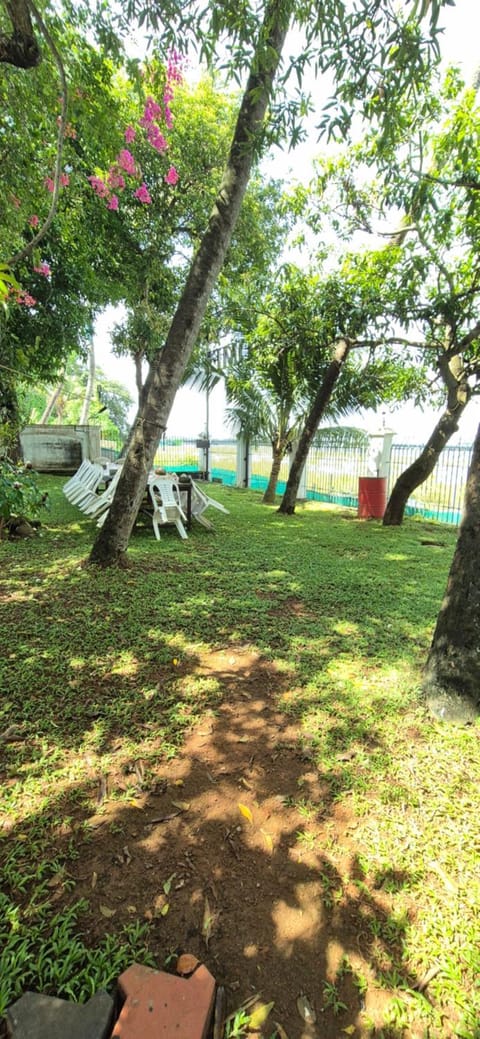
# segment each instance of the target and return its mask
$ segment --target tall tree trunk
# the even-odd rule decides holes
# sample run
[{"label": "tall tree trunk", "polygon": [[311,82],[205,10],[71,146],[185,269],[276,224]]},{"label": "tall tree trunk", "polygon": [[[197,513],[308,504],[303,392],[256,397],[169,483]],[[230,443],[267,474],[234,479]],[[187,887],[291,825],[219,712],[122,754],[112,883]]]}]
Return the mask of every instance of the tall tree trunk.
[{"label": "tall tree trunk", "polygon": [[135,379],[138,398],[138,402],[140,403],[143,389],[143,380],[142,363],[144,355],[142,350],[134,354],[135,375]]},{"label": "tall tree trunk", "polygon": [[254,159],[259,150],[261,133],[275,75],[279,66],[289,21],[290,5],[286,0],[271,0],[267,7],[236,125],[229,156],[216,201],[198,250],[194,258],[163,349],[152,363],[144,386],[123,469],[108,516],[93,545],[89,561],[105,566],[113,565],[123,559],[142,499],[157,445],[165,429],[174,398],[193,347],[214,285],[225,259],[239,214]]},{"label": "tall tree trunk", "polygon": [[278,511],[284,514],[290,515],[294,514],[300,481],[310,447],[322,416],[330,400],[334,388],[343,368],[351,347],[346,340],[340,339],[336,346],[333,357],[328,367],[306,420],[304,428],[299,438],[296,452],[290,468],[289,476],[283,498]]},{"label": "tall tree trunk", "polygon": [[445,596],[439,613],[425,671],[423,690],[427,706],[437,719],[452,722],[467,723],[480,715],[480,425],[475,440],[465,495],[464,514],[448,579]]},{"label": "tall tree trunk", "polygon": [[457,431],[460,418],[470,398],[470,391],[461,356],[455,356],[441,364],[442,374],[448,389],[447,406],[440,418],[427,443],[418,457],[398,478],[390,496],[383,519],[383,525],[401,525],[408,499],[415,489],[423,483],[433,471],[443,449],[453,434]]},{"label": "tall tree trunk", "polygon": [[275,441],[272,444],[272,465],[267,486],[262,499],[263,504],[274,504],[282,459],[285,453],[285,446]]},{"label": "tall tree trunk", "polygon": [[22,461],[22,449],[20,439],[20,428],[21,420],[17,394],[14,382],[10,377],[8,371],[4,371],[0,380],[0,448],[12,461],[17,462]]},{"label": "tall tree trunk", "polygon": [[89,345],[88,358],[88,375],[84,399],[81,412],[79,419],[79,425],[87,425],[88,419],[94,393],[96,369],[95,360],[95,356],[93,339],[92,338]]},{"label": "tall tree trunk", "polygon": [[39,424],[47,424],[49,419],[51,416],[62,390],[64,383],[64,376],[63,373],[58,384],[51,394],[48,400],[43,413],[39,421]]}]

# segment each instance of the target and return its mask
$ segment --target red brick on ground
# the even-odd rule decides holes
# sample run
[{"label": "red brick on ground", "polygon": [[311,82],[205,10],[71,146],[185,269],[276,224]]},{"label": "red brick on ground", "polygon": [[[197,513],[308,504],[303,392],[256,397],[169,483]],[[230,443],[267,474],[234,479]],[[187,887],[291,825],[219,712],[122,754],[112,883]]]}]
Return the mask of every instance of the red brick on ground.
[{"label": "red brick on ground", "polygon": [[125,1001],[112,1033],[111,1039],[206,1039],[215,999],[215,980],[204,965],[200,965],[192,976],[186,979],[137,964],[133,964],[118,979],[119,994]]}]

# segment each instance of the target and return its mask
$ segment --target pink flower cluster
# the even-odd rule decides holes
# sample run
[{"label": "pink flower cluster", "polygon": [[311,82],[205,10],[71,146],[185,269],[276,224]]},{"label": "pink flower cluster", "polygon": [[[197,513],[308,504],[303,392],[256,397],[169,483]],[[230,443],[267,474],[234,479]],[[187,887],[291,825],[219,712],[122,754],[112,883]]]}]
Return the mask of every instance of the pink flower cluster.
[{"label": "pink flower cluster", "polygon": [[37,273],[41,274],[42,276],[49,277],[51,274],[51,270],[50,266],[47,262],[43,261],[38,265],[34,266],[33,270]]},{"label": "pink flower cluster", "polygon": [[141,202],[147,204],[151,204],[152,200],[147,187],[145,183],[142,183],[140,187],[136,190],[134,194],[137,199]]},{"label": "pink flower cluster", "polygon": [[165,182],[169,185],[174,186],[176,185],[179,179],[179,175],[175,167],[171,166],[168,171],[164,178]]},{"label": "pink flower cluster", "polygon": [[138,175],[138,173],[134,157],[128,149],[122,149],[117,157],[116,161],[119,167],[125,171],[130,176],[134,177]]},{"label": "pink flower cluster", "polygon": [[35,306],[37,302],[36,299],[23,289],[15,289],[11,288],[8,293],[8,295],[16,304],[23,305],[27,307],[31,307]]},{"label": "pink flower cluster", "polygon": [[32,297],[29,293],[23,290],[19,291],[16,296],[16,302],[19,304],[24,305],[28,307],[32,307],[36,305],[36,299]]},{"label": "pink flower cluster", "polygon": [[[54,193],[54,180],[50,176],[46,176],[44,180],[44,184],[47,189],[50,193]],[[70,181],[69,175],[66,173],[62,173],[59,179],[59,183],[61,187],[66,187],[69,185]]]},{"label": "pink flower cluster", "polygon": [[[161,105],[150,94],[146,98],[142,115],[139,121],[139,127],[145,132],[148,143],[160,154],[164,155],[168,149],[168,143],[158,124],[163,118],[168,131],[173,128],[173,118],[170,105],[174,95],[173,85],[182,82],[182,59],[178,52],[170,51],[166,72],[166,82]],[[119,211],[119,198],[117,192],[122,192],[126,186],[125,177],[140,178],[141,172],[131,151],[127,147],[120,150],[106,177],[92,175],[87,178],[96,194],[106,201],[108,210]],[[145,181],[134,192],[134,197],[143,204],[152,204],[152,198]],[[165,184],[175,186],[180,178],[175,166],[170,166],[164,177]],[[124,132],[125,144],[130,145],[137,139],[137,129],[129,123]]]}]

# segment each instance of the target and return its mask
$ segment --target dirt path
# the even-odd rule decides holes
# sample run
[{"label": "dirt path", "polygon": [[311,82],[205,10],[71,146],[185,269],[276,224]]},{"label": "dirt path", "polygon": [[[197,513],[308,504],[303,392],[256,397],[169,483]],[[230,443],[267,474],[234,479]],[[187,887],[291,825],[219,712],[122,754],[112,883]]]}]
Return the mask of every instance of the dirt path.
[{"label": "dirt path", "polygon": [[[87,924],[92,942],[111,925],[116,928],[137,918],[151,920],[158,963],[174,970],[177,954],[189,951],[205,962],[219,983],[226,986],[229,1011],[257,992],[274,1006],[263,1034],[269,1037],[278,1021],[289,1039],[338,1039],[343,1035],[366,1036],[372,1034],[366,1026],[367,1019],[378,1020],[387,995],[374,983],[376,950],[367,919],[384,919],[389,907],[389,895],[368,889],[358,864],[355,842],[356,819],[344,805],[332,803],[331,784],[317,771],[293,721],[276,707],[286,679],[251,650],[235,648],[201,658],[196,672],[221,678],[224,700],[215,715],[191,732],[177,758],[163,765],[154,776],[144,774],[142,763],[131,763],[140,789],[134,800],[105,799],[100,813],[89,820],[90,835],[78,859],[74,897],[87,896],[91,906]],[[303,995],[316,1013],[316,1024],[304,1024],[297,1001]],[[122,777],[109,777],[109,788],[122,785]],[[343,957],[348,957],[348,966],[335,978]],[[132,775],[123,778],[124,789],[132,782]],[[366,992],[356,972],[369,983]]]}]

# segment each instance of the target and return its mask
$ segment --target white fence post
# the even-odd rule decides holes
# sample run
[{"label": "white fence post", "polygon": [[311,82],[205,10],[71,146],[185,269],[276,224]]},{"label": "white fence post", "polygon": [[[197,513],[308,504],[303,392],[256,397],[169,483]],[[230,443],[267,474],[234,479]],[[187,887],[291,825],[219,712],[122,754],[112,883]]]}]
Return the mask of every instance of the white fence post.
[{"label": "white fence post", "polygon": [[241,434],[237,435],[236,464],[236,473],[235,486],[245,488],[249,485],[251,469],[251,451],[250,440]]},{"label": "white fence post", "polygon": [[198,450],[198,464],[200,473],[205,474],[205,478],[209,480],[209,446],[210,446],[208,437],[206,433],[203,433],[196,441],[196,446]]},{"label": "white fence post", "polygon": [[379,477],[386,477],[388,482],[389,475],[393,436],[395,435],[393,430],[383,429],[378,432],[370,435],[370,439],[367,463],[368,475]]}]

